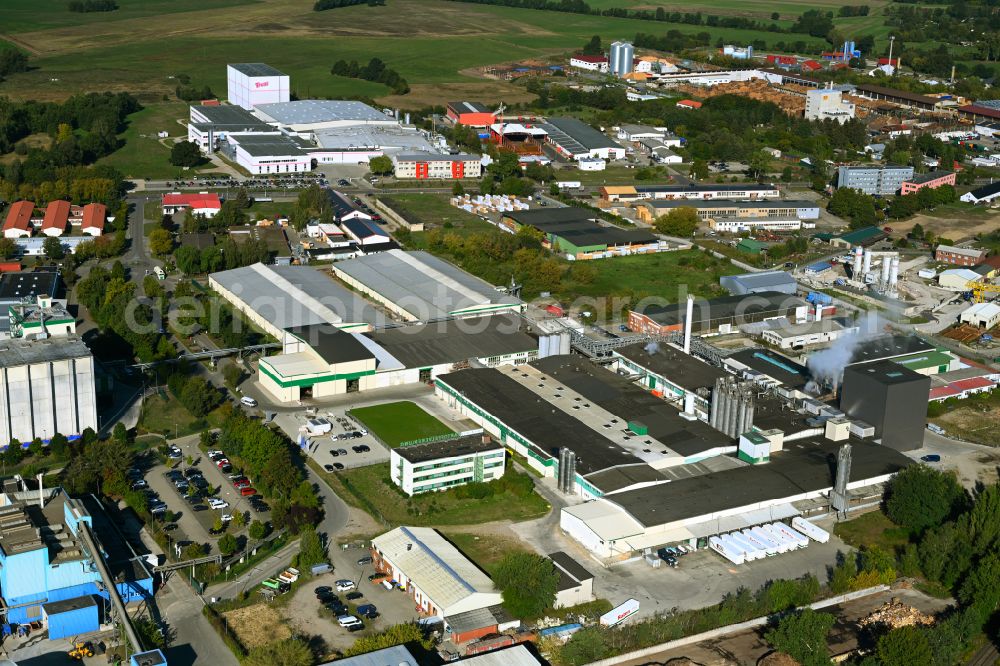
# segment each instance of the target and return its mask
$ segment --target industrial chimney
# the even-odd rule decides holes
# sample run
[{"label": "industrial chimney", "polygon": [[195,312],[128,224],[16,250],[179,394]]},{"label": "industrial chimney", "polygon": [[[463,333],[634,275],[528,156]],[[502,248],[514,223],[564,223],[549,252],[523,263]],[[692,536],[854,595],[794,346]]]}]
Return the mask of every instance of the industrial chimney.
[{"label": "industrial chimney", "polygon": [[685,354],[690,354],[690,347],[692,326],[694,299],[690,294],[687,298],[687,305],[684,329],[684,346],[683,350]]}]

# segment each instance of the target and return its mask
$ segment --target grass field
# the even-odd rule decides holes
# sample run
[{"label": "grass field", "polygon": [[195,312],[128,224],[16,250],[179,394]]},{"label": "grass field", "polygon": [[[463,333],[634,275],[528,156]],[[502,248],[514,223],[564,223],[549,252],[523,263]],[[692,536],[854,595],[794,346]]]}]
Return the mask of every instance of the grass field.
[{"label": "grass field", "polygon": [[349,412],[389,446],[395,447],[404,442],[436,436],[451,434],[452,430],[439,420],[414,403],[407,400],[379,405],[353,409]]},{"label": "grass field", "polygon": [[[408,499],[389,479],[389,462],[330,474],[321,472],[337,495],[349,503],[369,513],[388,526],[407,525],[421,526],[458,525],[474,525],[501,520],[521,521],[540,517],[546,514],[551,508],[545,500],[535,493],[523,498],[508,492],[499,493],[484,499],[458,498],[454,490],[422,494]],[[509,468],[506,474],[518,474]]]},{"label": "grass field", "polygon": [[492,576],[497,565],[506,555],[521,552],[532,552],[519,540],[514,538],[500,537],[495,535],[483,536],[471,533],[444,530],[443,535],[478,566],[487,573]]},{"label": "grass field", "polygon": [[219,427],[224,417],[218,408],[203,418],[196,418],[166,391],[161,392],[169,397],[156,395],[145,400],[143,406],[141,416],[136,430],[141,433],[153,433],[164,434],[169,437],[189,435],[211,428]]},{"label": "grass field", "polygon": [[838,523],[833,531],[848,544],[856,547],[877,545],[891,553],[909,542],[909,535],[907,531],[894,525],[885,514],[880,511],[874,511],[845,522]]},{"label": "grass field", "polygon": [[480,232],[494,227],[477,216],[455,207],[450,204],[449,195],[424,193],[407,193],[387,195],[388,203],[397,202],[411,214],[425,223],[425,230],[436,228],[446,228],[449,232],[465,235]]},{"label": "grass field", "polygon": [[144,178],[176,178],[184,171],[169,164],[170,149],[158,139],[157,132],[167,131],[171,138],[186,136],[186,128],[178,124],[177,119],[187,120],[188,106],[182,102],[148,103],[144,108],[128,117],[126,130],[120,137],[127,143],[127,149],[120,149],[99,161],[98,163],[116,167],[127,177]]},{"label": "grass field", "polygon": [[[329,66],[339,58],[367,61],[375,54],[408,79],[415,93],[391,101],[415,106],[429,102],[435,86],[444,86],[450,96],[469,92],[494,99],[505,93],[523,95],[523,89],[476,78],[464,70],[482,65],[560,54],[576,48],[594,34],[601,34],[607,42],[641,32],[664,32],[672,28],[687,33],[707,31],[715,38],[743,44],[760,35],[751,31],[447,2],[440,0],[393,0],[390,7],[360,6],[313,13],[308,0],[265,0],[241,3],[237,0],[178,0],[125,0],[118,12],[91,14],[31,11],[27,0],[5,2],[5,34],[1,36],[32,54],[32,71],[10,76],[3,88],[12,98],[59,98],[80,90],[128,90],[151,102],[173,94],[176,74],[190,74],[192,86],[210,85],[217,95],[225,95],[225,63],[263,59],[291,75],[293,92],[300,97],[385,96],[389,90],[378,84],[330,76]],[[170,13],[161,20],[149,19],[163,13],[168,4]],[[432,98],[440,103],[441,89]],[[818,44],[818,39],[796,36]]]},{"label": "grass field", "polygon": [[683,251],[596,260],[586,263],[597,269],[593,281],[583,283],[569,279],[559,295],[566,299],[581,297],[599,298],[606,295],[628,297],[633,304],[642,298],[653,296],[675,302],[681,298],[684,290],[699,296],[721,295],[723,291],[717,282],[720,276],[741,272],[727,261],[718,260],[698,250]]}]

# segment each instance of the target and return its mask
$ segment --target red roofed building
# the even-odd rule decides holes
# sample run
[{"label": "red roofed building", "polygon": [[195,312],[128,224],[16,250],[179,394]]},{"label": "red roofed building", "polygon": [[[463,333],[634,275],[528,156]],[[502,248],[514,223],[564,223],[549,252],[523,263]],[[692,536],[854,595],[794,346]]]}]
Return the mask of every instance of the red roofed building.
[{"label": "red roofed building", "polygon": [[447,105],[447,116],[452,122],[466,126],[481,128],[488,127],[497,122],[498,117],[495,110],[481,103],[460,101],[462,102],[449,102]]},{"label": "red roofed building", "polygon": [[676,103],[675,107],[679,108],[693,110],[699,109],[702,107],[702,103],[700,102],[688,99],[684,99]]},{"label": "red roofed building", "polygon": [[791,66],[797,64],[797,60],[795,56],[777,55],[773,54],[766,56],[766,61],[770,64],[782,66]]},{"label": "red roofed building", "polygon": [[822,69],[823,67],[820,63],[814,60],[807,60],[801,64],[801,69],[804,71],[816,71]]},{"label": "red roofed building", "polygon": [[897,67],[899,63],[899,59],[897,58],[880,57],[878,60],[878,66],[890,65],[894,67]]},{"label": "red roofed building", "polygon": [[608,58],[602,55],[589,55],[577,54],[570,57],[569,65],[574,68],[582,69],[592,71],[607,72],[609,68]]},{"label": "red roofed building", "polygon": [[973,120],[980,118],[986,118],[994,120],[1000,119],[1000,109],[995,109],[972,104],[959,107],[958,111],[960,115],[967,117]]},{"label": "red roofed building", "polygon": [[81,228],[82,233],[97,237],[102,235],[106,220],[106,205],[99,203],[90,203],[85,206],[83,210],[83,218]]},{"label": "red roofed building", "polygon": [[194,214],[201,214],[207,217],[214,217],[221,208],[221,201],[217,193],[204,192],[196,194],[171,193],[163,195],[162,206],[164,214],[172,214],[189,208]]},{"label": "red roofed building", "polygon": [[34,207],[33,202],[25,201],[21,200],[10,205],[3,227],[4,238],[12,238],[29,237],[33,234],[30,222]]},{"label": "red roofed building", "polygon": [[56,237],[63,235],[66,231],[68,223],[70,211],[70,202],[63,200],[50,201],[46,207],[43,221],[41,229],[43,234],[47,236]]},{"label": "red roofed building", "polygon": [[986,377],[973,377],[965,379],[952,382],[945,386],[935,387],[930,390],[929,397],[929,401],[939,401],[951,398],[964,399],[972,395],[983,392],[991,391],[997,386],[996,382]]}]

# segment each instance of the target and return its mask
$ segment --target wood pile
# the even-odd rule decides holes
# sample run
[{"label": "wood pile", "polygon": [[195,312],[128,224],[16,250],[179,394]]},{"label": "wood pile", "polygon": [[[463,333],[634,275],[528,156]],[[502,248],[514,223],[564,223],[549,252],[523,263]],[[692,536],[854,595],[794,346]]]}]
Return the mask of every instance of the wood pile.
[{"label": "wood pile", "polygon": [[804,114],[805,106],[805,97],[781,90],[762,80],[754,79],[744,82],[740,81],[720,84],[709,87],[686,85],[677,86],[677,90],[696,98],[708,98],[728,94],[737,95],[760,101],[773,103],[780,107],[787,115],[800,116]]},{"label": "wood pile", "polygon": [[891,629],[907,626],[929,625],[934,623],[934,618],[923,613],[914,608],[903,603],[895,597],[858,622],[860,626],[868,628],[878,628],[885,627]]}]

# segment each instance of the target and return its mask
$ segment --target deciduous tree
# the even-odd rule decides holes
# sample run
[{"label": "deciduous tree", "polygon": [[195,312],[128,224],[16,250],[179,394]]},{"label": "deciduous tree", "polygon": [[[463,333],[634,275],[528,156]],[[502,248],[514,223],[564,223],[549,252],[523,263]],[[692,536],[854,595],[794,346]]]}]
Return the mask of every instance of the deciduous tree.
[{"label": "deciduous tree", "polygon": [[494,573],[494,582],[501,591],[505,609],[515,617],[525,619],[539,617],[553,605],[558,587],[559,575],[550,559],[531,553],[517,552],[506,555],[498,565]]}]

